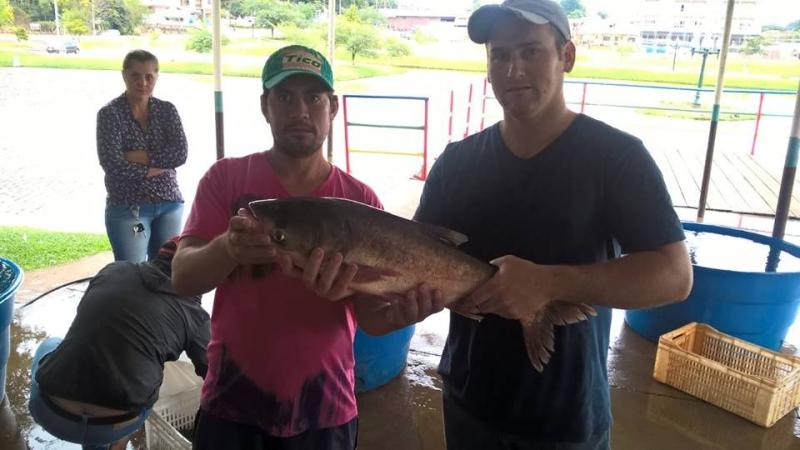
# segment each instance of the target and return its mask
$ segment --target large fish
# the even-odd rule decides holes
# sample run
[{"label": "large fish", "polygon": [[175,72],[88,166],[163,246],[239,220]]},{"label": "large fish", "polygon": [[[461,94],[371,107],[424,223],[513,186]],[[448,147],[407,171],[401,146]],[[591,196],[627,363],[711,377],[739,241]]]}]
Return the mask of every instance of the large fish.
[{"label": "large fish", "polygon": [[[255,217],[261,220],[280,251],[290,255],[295,266],[304,267],[312,249],[318,247],[324,249],[326,253],[339,252],[344,256],[344,261],[358,266],[358,271],[350,287],[357,292],[381,296],[404,293],[424,282],[441,291],[446,308],[469,317],[479,316],[481,311],[464,301],[466,297],[495,274],[497,268],[456,248],[468,239],[463,234],[447,229],[405,219],[375,208],[350,200],[327,198],[295,197],[286,199],[259,200],[248,203]],[[597,314],[591,306],[553,300],[532,317],[520,321],[530,362],[536,370],[541,372],[554,351],[554,326],[575,323]]]}]

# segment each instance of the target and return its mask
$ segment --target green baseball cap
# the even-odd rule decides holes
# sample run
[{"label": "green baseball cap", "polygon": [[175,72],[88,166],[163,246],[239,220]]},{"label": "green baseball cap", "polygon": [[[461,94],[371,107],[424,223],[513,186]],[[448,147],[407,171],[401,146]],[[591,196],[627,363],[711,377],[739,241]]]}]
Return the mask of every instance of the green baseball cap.
[{"label": "green baseball cap", "polygon": [[262,81],[264,89],[271,89],[292,75],[301,74],[307,74],[315,76],[322,81],[333,91],[333,76],[330,64],[322,54],[310,48],[298,45],[291,45],[280,49],[272,54],[266,62],[262,71]]}]

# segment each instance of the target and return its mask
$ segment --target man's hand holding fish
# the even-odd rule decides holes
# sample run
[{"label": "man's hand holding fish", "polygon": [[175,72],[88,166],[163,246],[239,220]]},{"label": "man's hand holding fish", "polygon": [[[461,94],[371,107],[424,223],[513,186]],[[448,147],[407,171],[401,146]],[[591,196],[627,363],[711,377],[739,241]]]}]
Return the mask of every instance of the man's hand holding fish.
[{"label": "man's hand holding fish", "polygon": [[319,296],[335,302],[352,295],[360,327],[369,334],[381,335],[423,320],[430,315],[442,311],[445,302],[441,292],[424,283],[409,290],[404,296],[394,295],[378,296],[374,295],[356,294],[350,287],[358,272],[358,265],[345,262],[342,253],[334,252],[327,257],[323,248],[315,248],[311,252],[307,261],[302,268],[296,266],[288,254],[279,254],[276,259],[284,274],[303,279],[305,285]]},{"label": "man's hand holding fish", "polygon": [[538,265],[530,261],[515,256],[507,255],[494,260],[490,263],[498,268],[494,276],[475,290],[464,303],[471,305],[475,305],[482,314],[491,313],[512,320],[526,320],[537,315],[542,308],[552,301],[557,299],[554,292],[557,287],[557,266]]},{"label": "man's hand holding fish", "polygon": [[228,229],[223,235],[224,246],[228,257],[238,264],[246,265],[251,264],[267,264],[275,262],[276,252],[272,240],[259,221],[254,218],[250,212],[242,208],[230,219]]}]

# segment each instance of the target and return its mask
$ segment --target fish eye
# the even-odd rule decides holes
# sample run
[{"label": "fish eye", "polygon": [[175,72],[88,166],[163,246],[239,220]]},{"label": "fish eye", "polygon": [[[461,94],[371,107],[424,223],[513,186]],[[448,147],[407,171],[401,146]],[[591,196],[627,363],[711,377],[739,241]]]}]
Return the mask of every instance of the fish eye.
[{"label": "fish eye", "polygon": [[275,242],[280,243],[284,242],[286,238],[285,232],[284,231],[280,229],[275,229],[272,234],[272,238]]}]

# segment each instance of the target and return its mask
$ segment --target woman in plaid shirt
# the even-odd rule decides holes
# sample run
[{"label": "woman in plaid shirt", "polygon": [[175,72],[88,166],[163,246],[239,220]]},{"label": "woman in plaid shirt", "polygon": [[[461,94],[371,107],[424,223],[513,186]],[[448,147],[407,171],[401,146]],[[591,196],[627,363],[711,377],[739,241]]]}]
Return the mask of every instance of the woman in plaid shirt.
[{"label": "woman in plaid shirt", "polygon": [[183,198],[177,182],[175,169],[185,163],[187,156],[187,142],[178,112],[172,103],[152,97],[159,71],[158,59],[152,54],[143,50],[133,50],[124,58],[122,74],[127,90],[99,110],[97,118],[97,150],[100,163],[104,171],[107,194],[105,221],[115,260],[144,261],[155,256],[160,246],[171,236],[179,234],[182,224]]}]

